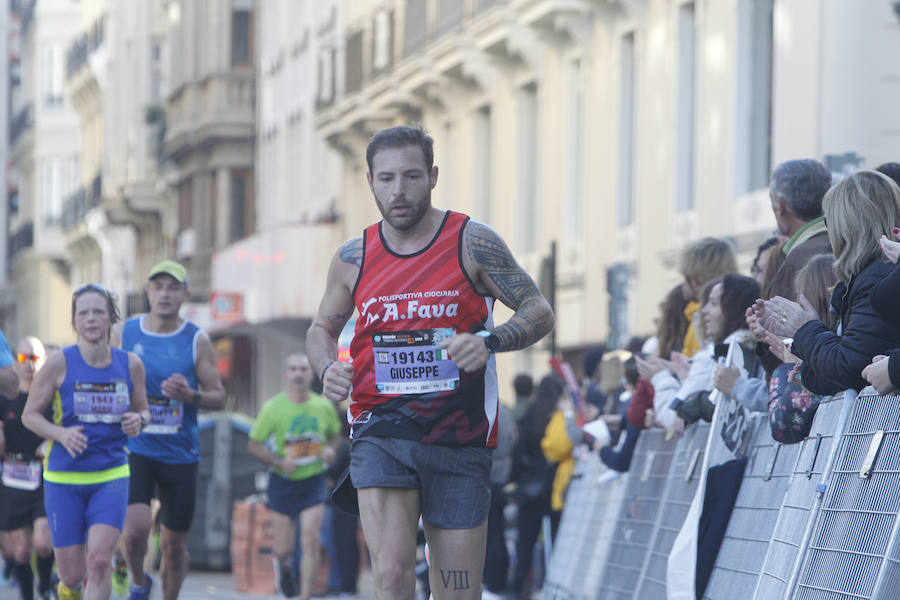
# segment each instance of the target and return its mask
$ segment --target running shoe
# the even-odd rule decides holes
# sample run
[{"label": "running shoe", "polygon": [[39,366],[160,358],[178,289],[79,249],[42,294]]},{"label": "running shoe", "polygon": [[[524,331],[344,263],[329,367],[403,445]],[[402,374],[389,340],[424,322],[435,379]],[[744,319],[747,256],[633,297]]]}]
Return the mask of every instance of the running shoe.
[{"label": "running shoe", "polygon": [[149,598],[153,583],[153,578],[145,573],[144,575],[146,580],[145,586],[137,586],[133,584],[129,585],[129,600],[148,600]]},{"label": "running shoe", "polygon": [[299,592],[297,582],[293,574],[293,569],[289,565],[281,564],[276,558],[277,580],[277,587],[280,594],[287,598],[292,598],[297,596]]},{"label": "running shoe", "polygon": [[129,580],[127,568],[125,564],[115,565],[112,577],[112,593],[116,596],[124,598],[129,596]]}]

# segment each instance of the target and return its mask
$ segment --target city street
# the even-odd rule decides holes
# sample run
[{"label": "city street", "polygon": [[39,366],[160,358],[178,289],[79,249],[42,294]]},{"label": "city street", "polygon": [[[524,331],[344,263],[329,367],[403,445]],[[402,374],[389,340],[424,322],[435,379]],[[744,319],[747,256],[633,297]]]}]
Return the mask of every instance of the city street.
[{"label": "city street", "polygon": [[[235,590],[231,573],[227,572],[193,571],[188,575],[180,595],[180,600],[195,600],[215,598],[221,600],[278,600],[280,595],[262,596],[241,593]],[[364,572],[360,579],[360,593],[355,598],[362,600],[368,600],[372,598],[369,572]],[[15,600],[19,598],[18,592],[15,587],[0,587],[0,600]],[[339,598],[347,598],[346,596],[329,595],[317,597],[326,600],[331,600]],[[158,586],[151,595],[151,600],[159,600],[161,597]]]}]

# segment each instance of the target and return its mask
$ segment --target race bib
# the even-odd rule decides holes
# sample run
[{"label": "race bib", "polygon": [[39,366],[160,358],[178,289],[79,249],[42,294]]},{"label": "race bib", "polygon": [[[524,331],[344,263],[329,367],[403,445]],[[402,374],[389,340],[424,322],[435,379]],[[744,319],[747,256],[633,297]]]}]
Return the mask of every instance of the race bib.
[{"label": "race bib", "polygon": [[123,414],[130,410],[130,399],[127,383],[121,380],[105,383],[88,383],[76,382],[73,391],[73,412],[76,419],[81,422],[88,423],[117,423],[121,422]]},{"label": "race bib", "polygon": [[459,368],[450,358],[446,350],[441,349],[440,345],[455,334],[455,330],[451,328],[434,329],[392,332],[381,332],[373,334],[373,348],[375,359],[375,384],[377,392],[387,394],[418,394],[453,390],[459,387]]},{"label": "race bib", "polygon": [[31,491],[37,490],[40,485],[42,476],[42,467],[41,462],[36,460],[32,461],[17,460],[7,457],[2,464],[2,481],[5,487]]},{"label": "race bib", "polygon": [[162,398],[148,398],[148,405],[151,417],[150,422],[144,430],[145,432],[153,434],[173,434],[178,432],[182,425],[184,410],[183,403],[174,399]]},{"label": "race bib", "polygon": [[314,463],[318,459],[321,449],[321,440],[319,436],[306,435],[299,438],[291,439],[285,439],[283,451],[285,457],[291,460],[298,466]]}]

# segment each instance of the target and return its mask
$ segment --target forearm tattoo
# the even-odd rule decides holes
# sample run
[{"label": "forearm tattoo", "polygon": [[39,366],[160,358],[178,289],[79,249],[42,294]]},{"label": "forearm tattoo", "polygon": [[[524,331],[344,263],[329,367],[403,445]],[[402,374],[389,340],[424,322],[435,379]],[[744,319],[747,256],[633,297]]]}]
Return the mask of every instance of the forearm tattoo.
[{"label": "forearm tattoo", "polygon": [[342,245],[339,250],[339,255],[342,261],[360,268],[362,264],[363,252],[363,239],[360,237],[349,240]]},{"label": "forearm tattoo", "polygon": [[500,290],[499,299],[516,312],[506,323],[493,330],[500,340],[499,351],[510,351],[524,348],[536,342],[549,332],[553,325],[553,314],[548,304],[529,275],[518,265],[505,243],[494,231],[482,224],[470,221],[466,229],[466,245],[469,258],[480,267],[493,284]]}]

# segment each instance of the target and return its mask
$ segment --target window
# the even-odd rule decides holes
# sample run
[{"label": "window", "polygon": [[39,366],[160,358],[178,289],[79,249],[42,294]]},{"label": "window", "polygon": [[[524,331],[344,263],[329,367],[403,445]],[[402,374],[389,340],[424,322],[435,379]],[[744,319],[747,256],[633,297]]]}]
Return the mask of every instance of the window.
[{"label": "window", "polygon": [[232,169],[231,174],[231,206],[230,233],[231,241],[239,240],[252,234],[255,227],[255,214],[254,191],[253,171],[249,169]]},{"label": "window", "polygon": [[50,108],[62,106],[63,102],[63,80],[64,76],[63,63],[63,48],[61,43],[55,43],[42,49],[41,54],[41,92],[45,107]]},{"label": "window", "polygon": [[160,41],[155,41],[151,44],[150,59],[150,100],[154,103],[160,103],[163,97],[162,88],[162,47]]},{"label": "window", "polygon": [[232,66],[250,66],[253,60],[253,12],[246,9],[234,9],[232,13],[231,62]]},{"label": "window", "polygon": [[692,209],[694,205],[695,134],[695,62],[696,58],[695,49],[696,24],[695,17],[695,6],[692,1],[679,6],[678,25],[678,71],[677,124],[678,132],[676,163],[676,210],[680,212]]},{"label": "window", "polygon": [[620,227],[631,225],[634,218],[634,163],[635,141],[635,102],[636,98],[635,81],[635,43],[634,32],[622,36],[620,51],[619,133],[618,211],[617,222]]},{"label": "window", "polygon": [[518,131],[521,136],[518,143],[518,169],[519,175],[518,188],[519,248],[527,253],[537,249],[538,225],[538,177],[540,144],[539,131],[538,87],[534,82],[520,88],[518,96]]},{"label": "window", "polygon": [[491,107],[487,104],[476,111],[474,117],[474,147],[472,155],[474,159],[473,170],[473,208],[477,219],[489,224],[492,220],[491,201],[492,159],[492,126]]},{"label": "window", "polygon": [[373,69],[377,72],[381,72],[391,65],[392,61],[392,53],[393,13],[387,10],[381,10],[376,13],[374,21],[373,48]]},{"label": "window", "polygon": [[582,63],[579,58],[568,62],[568,105],[566,131],[567,138],[566,185],[566,205],[564,217],[565,225],[565,240],[580,242],[583,238],[583,202],[585,108],[585,90]]},{"label": "window", "polygon": [[767,187],[771,166],[771,115],[773,0],[740,0],[738,17],[738,117],[736,145],[735,193],[740,194]]},{"label": "window", "polygon": [[179,223],[178,231],[193,228],[193,201],[192,178],[185,178],[178,186]]}]

